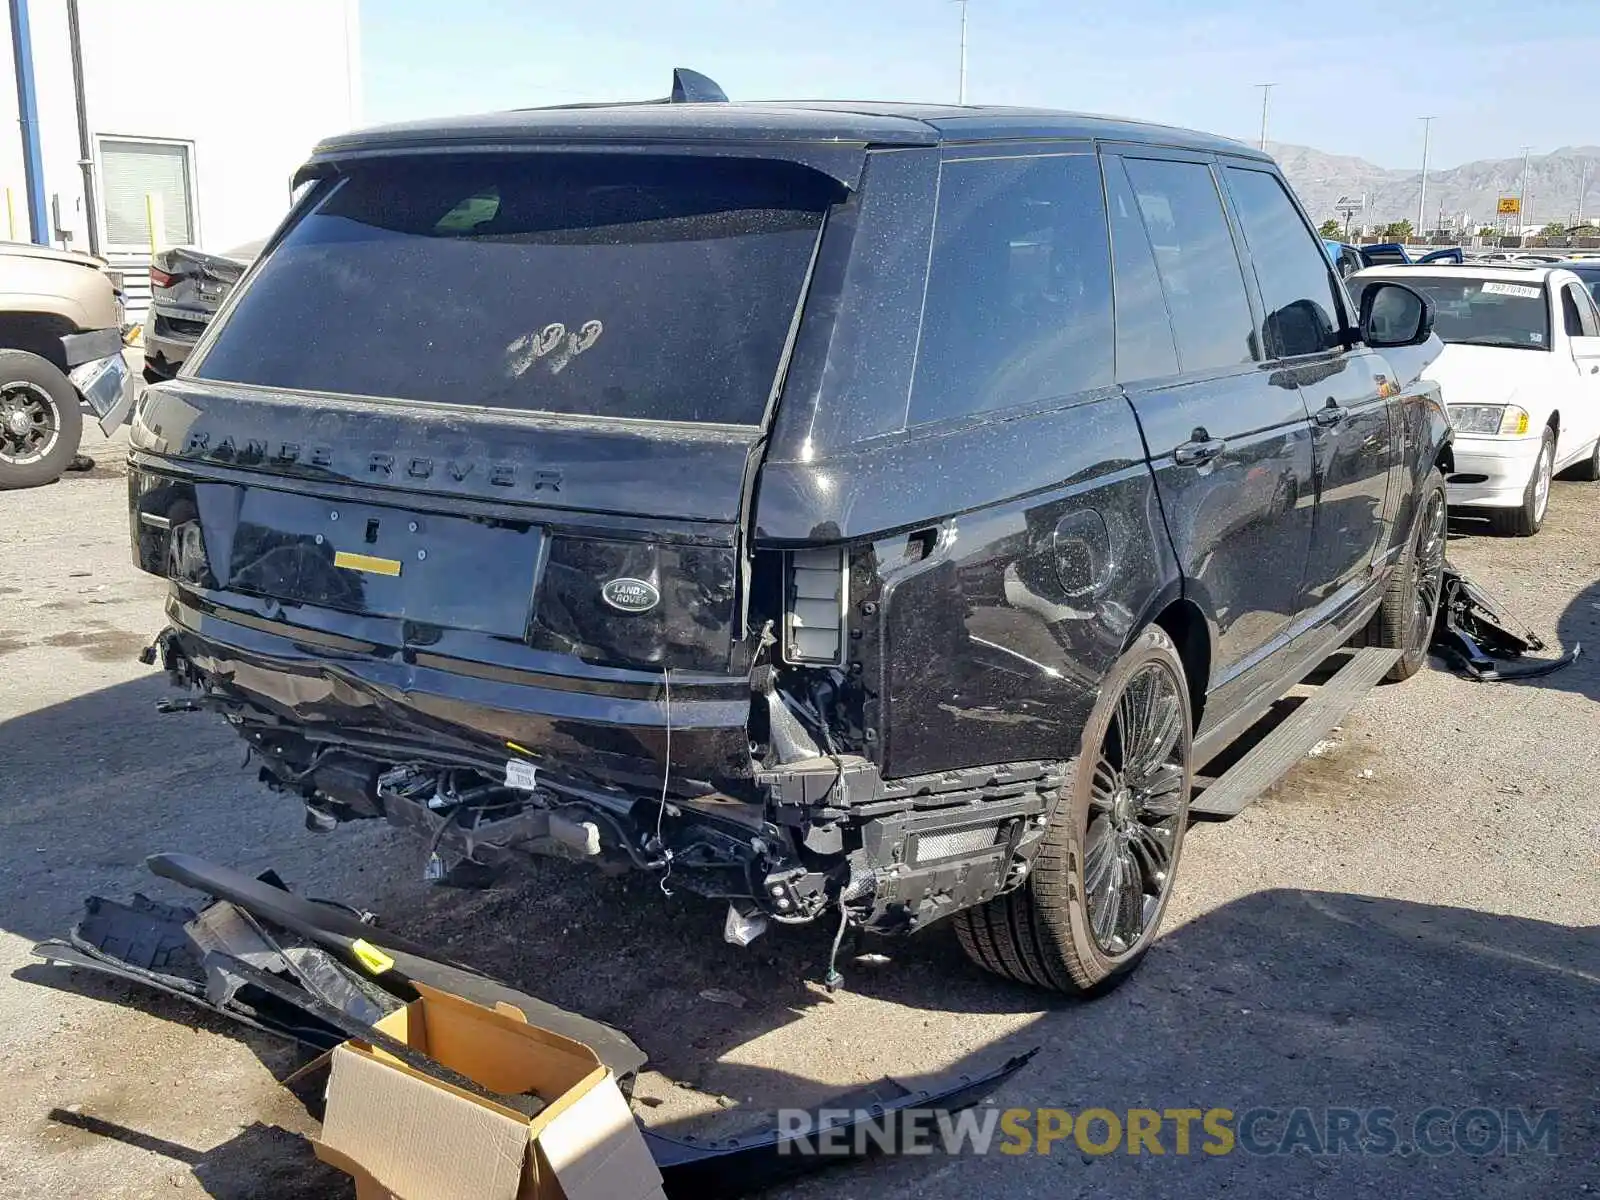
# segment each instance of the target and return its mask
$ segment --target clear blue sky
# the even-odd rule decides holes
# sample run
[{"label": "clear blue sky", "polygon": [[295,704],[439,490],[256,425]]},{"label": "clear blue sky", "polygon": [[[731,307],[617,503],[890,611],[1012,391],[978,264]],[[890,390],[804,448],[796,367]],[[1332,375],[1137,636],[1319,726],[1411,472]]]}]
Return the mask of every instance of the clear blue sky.
[{"label": "clear blue sky", "polygon": [[[1260,82],[1274,81],[1269,137],[1398,167],[1414,166],[1421,157],[1421,115],[1436,115],[1431,162],[1440,165],[1600,142],[1600,0],[1412,0],[1344,0],[1315,4],[1260,0],[1137,0],[1089,5],[1076,0],[971,0],[969,11],[969,99],[975,103],[1033,104],[1142,117],[1253,139],[1260,125]],[[958,5],[944,0],[362,0],[366,117],[369,123],[527,105],[664,95],[673,65],[693,66],[719,80],[732,98],[955,99],[958,73]],[[1383,48],[1398,18],[1406,21],[1396,49]]]}]

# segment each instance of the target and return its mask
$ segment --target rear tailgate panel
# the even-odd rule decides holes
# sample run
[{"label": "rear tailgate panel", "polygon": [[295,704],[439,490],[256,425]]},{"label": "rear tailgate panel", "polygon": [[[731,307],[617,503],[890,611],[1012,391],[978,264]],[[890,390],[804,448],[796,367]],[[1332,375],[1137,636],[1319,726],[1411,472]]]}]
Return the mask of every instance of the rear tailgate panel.
[{"label": "rear tailgate panel", "polygon": [[685,164],[654,154],[582,155],[526,163],[500,154],[365,166],[323,183],[223,307],[189,375],[148,390],[131,431],[130,516],[138,565],[174,581],[168,612],[181,665],[225,707],[238,700],[314,741],[357,747],[383,761],[455,761],[468,747],[489,775],[510,741],[552,775],[566,769],[759,824],[760,807],[730,798],[750,788],[751,665],[762,633],[744,614],[745,528],[769,421],[831,206],[849,207],[844,190],[775,154],[772,162]]},{"label": "rear tailgate panel", "polygon": [[227,566],[226,587],[287,602],[403,619],[410,623],[474,631],[519,638],[526,632],[541,559],[542,529],[529,523],[428,515],[400,508],[333,501],[256,487],[238,489],[239,515]]}]

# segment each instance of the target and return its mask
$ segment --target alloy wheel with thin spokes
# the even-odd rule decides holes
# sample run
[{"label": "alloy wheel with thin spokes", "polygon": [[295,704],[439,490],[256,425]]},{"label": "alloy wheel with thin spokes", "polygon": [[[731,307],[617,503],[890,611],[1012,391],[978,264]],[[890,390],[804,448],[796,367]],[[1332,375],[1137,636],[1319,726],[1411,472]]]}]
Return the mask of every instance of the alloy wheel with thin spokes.
[{"label": "alloy wheel with thin spokes", "polygon": [[1412,633],[1406,644],[1406,648],[1426,646],[1431,639],[1441,593],[1445,561],[1447,516],[1446,497],[1441,489],[1430,494],[1419,530],[1413,560],[1415,575],[1414,593],[1415,597]]},{"label": "alloy wheel with thin spokes", "polygon": [[1155,939],[1181,859],[1192,784],[1193,717],[1184,661],[1166,629],[1154,624],[1141,631],[1103,677],[1098,696],[1077,740],[1070,778],[1042,823],[1043,833],[1021,885],[953,915],[953,925],[962,948],[980,967],[1014,980],[1070,994],[1093,995],[1130,976]]},{"label": "alloy wheel with thin spokes", "polygon": [[0,461],[16,466],[24,466],[41,461],[52,451],[61,435],[62,418],[55,401],[44,389],[29,381],[13,381],[0,386]]},{"label": "alloy wheel with thin spokes", "polygon": [[1179,826],[1184,819],[1185,776],[1181,684],[1163,662],[1146,663],[1128,680],[1105,732],[1093,771],[1083,855],[1083,883],[1090,927],[1099,950],[1111,957],[1123,956],[1139,945],[1160,915],[1171,883]]}]

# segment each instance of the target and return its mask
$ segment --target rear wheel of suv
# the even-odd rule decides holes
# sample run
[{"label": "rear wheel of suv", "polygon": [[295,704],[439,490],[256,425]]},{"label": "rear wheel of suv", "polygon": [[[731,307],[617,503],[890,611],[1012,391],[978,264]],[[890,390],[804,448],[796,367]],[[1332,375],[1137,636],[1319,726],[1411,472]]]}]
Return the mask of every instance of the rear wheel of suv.
[{"label": "rear wheel of suv", "polygon": [[49,361],[35,354],[16,350],[0,350],[0,490],[25,488],[54,482],[72,462],[80,443],[82,418],[77,393],[65,375]]},{"label": "rear wheel of suv", "polygon": [[1522,504],[1516,508],[1491,510],[1491,523],[1495,532],[1503,535],[1525,537],[1532,536],[1539,531],[1547,513],[1556,447],[1556,435],[1553,429],[1546,427],[1541,444],[1539,455],[1524,493]]},{"label": "rear wheel of suv", "polygon": [[1164,629],[1147,628],[1110,670],[1085,729],[1070,791],[1062,797],[1027,883],[1018,890],[957,914],[953,919],[962,948],[980,966],[1011,979],[1067,993],[1103,991],[1131,972],[1152,944],[1169,898],[1183,843],[1192,783],[1192,713],[1183,663]]}]

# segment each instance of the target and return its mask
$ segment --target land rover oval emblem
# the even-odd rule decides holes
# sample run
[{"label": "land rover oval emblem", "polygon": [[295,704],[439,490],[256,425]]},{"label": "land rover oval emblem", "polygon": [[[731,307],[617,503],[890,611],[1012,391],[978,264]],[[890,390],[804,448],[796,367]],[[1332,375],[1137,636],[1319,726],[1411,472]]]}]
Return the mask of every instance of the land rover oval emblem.
[{"label": "land rover oval emblem", "polygon": [[625,577],[609,581],[601,587],[602,598],[610,606],[625,613],[643,613],[652,609],[659,603],[660,597],[658,589],[648,581]]}]

